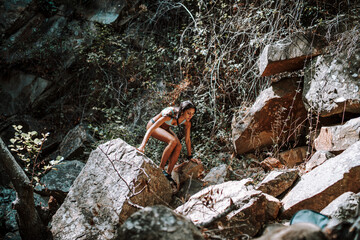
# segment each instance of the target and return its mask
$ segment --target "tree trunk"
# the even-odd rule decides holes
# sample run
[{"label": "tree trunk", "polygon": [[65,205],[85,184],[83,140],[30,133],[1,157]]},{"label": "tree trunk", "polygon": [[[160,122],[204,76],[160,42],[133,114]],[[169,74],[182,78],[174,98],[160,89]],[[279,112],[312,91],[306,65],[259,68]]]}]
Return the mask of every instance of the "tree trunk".
[{"label": "tree trunk", "polygon": [[33,193],[33,188],[29,179],[24,172],[10,152],[1,138],[0,139],[0,162],[3,166],[10,178],[12,182],[17,193],[16,195],[16,199],[13,203],[13,207],[17,212],[17,220],[21,237],[25,240],[45,239],[49,239],[48,233],[47,229],[42,222],[35,208],[34,198]]}]

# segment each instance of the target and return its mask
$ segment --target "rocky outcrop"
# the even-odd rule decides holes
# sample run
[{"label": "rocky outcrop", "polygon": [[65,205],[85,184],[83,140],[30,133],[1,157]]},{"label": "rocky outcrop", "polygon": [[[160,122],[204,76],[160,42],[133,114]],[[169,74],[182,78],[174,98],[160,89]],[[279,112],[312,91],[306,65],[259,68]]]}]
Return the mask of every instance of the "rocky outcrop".
[{"label": "rocky outcrop", "polygon": [[303,175],[300,180],[282,200],[283,206],[281,217],[285,218],[289,218],[296,212],[301,209],[311,209],[316,211],[320,211],[328,205],[329,203],[342,194],[349,191],[356,192],[360,191],[360,141],[358,141],[341,154],[324,162],[324,163],[308,173]]},{"label": "rocky outcrop", "polygon": [[149,159],[134,148],[120,139],[116,139],[101,145],[91,153],[88,161],[82,171],[73,184],[64,202],[53,217],[51,230],[55,239],[116,239],[116,229],[132,214],[142,207],[160,204],[165,204],[169,203],[172,195],[171,187],[168,181],[157,166]]},{"label": "rocky outcrop", "polygon": [[346,149],[351,145],[360,140],[360,118],[355,118],[350,120],[343,125],[339,125],[328,127],[322,127],[319,136],[315,140],[315,146],[316,150],[335,152],[342,151]]},{"label": "rocky outcrop", "polygon": [[241,111],[234,116],[232,123],[232,137],[234,146],[237,154],[242,154],[262,147],[269,146],[276,143],[280,145],[283,139],[291,139],[298,135],[298,132],[302,130],[303,122],[307,115],[301,98],[301,89],[298,78],[290,78],[274,84],[266,90],[262,91],[251,108],[247,111]]},{"label": "rocky outcrop", "polygon": [[118,232],[116,240],[128,240],[126,239],[139,240],[152,239],[167,240],[171,239],[180,240],[184,239],[191,240],[199,240],[204,239],[200,232],[192,222],[168,208],[164,206],[155,206],[151,207],[147,207],[137,212],[130,216],[118,230]]},{"label": "rocky outcrop", "polygon": [[216,185],[209,186],[191,197],[188,202],[176,209],[175,211],[189,218],[196,225],[201,226],[205,226],[210,229],[215,229],[222,236],[230,236],[236,232],[253,236],[259,231],[262,226],[267,220],[272,219],[276,216],[280,207],[280,202],[270,196],[268,197],[260,191],[254,190],[251,179],[246,179],[239,181],[231,181]]},{"label": "rocky outcrop", "polygon": [[271,45],[267,45],[264,49],[259,58],[259,70],[261,76],[268,76],[279,73],[295,71],[303,68],[306,59],[319,55],[321,52],[321,48],[319,39],[314,40],[314,36],[302,34],[298,33],[299,34],[295,34],[287,39],[282,40]]},{"label": "rocky outcrop", "polygon": [[360,113],[360,74],[358,70],[360,66],[360,51],[355,52],[349,57],[345,53],[335,58],[332,56],[320,56],[316,58],[306,70],[304,78],[304,85],[303,96],[306,108],[309,109],[311,108],[314,113],[318,113],[323,117],[329,116],[344,112]]},{"label": "rocky outcrop", "polygon": [[281,194],[291,187],[296,180],[299,176],[299,171],[294,169],[288,169],[290,170],[274,171],[270,172],[257,186],[256,189],[275,197],[279,196]]}]

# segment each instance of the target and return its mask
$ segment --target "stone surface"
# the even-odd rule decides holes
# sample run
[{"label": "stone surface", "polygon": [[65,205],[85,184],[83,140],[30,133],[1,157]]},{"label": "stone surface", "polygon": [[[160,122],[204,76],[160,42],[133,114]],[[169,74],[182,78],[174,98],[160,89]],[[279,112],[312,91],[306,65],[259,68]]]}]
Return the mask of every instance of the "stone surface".
[{"label": "stone surface", "polygon": [[305,170],[308,172],[308,171],[312,171],[311,170],[325,162],[327,160],[333,157],[335,157],[335,155],[330,152],[326,151],[323,151],[319,150],[321,151],[316,151],[312,157],[309,160],[306,164]]},{"label": "stone surface", "polygon": [[[177,208],[175,211],[189,218],[195,225],[202,226],[206,225],[208,229],[216,229],[217,233],[224,237],[233,236],[234,233],[240,234],[246,234],[253,237],[260,229],[263,223],[273,218],[276,210],[276,205],[274,199],[265,195],[262,191],[257,191],[253,189],[252,181],[248,178],[240,181],[231,181],[220,184],[207,187],[191,197],[185,204]],[[280,202],[278,206],[278,210],[280,207]],[[216,219],[220,216],[220,219]]]},{"label": "stone surface", "polygon": [[203,181],[209,184],[219,184],[224,182],[227,174],[227,166],[226,164],[222,164],[218,166],[211,169],[207,175],[202,179]]},{"label": "stone surface", "polygon": [[0,28],[0,36],[1,36],[6,33],[6,31],[10,29],[13,24],[24,15],[23,12],[28,6],[32,1],[33,0],[8,0],[6,1],[2,0],[0,6],[0,13],[1,11],[0,18],[0,23],[1,21]]},{"label": "stone surface", "polygon": [[301,34],[295,34],[288,38],[275,43],[271,45],[267,45],[264,49],[260,56],[259,61],[259,70],[261,76],[268,76],[279,73],[285,72],[289,72],[301,69],[304,67],[304,63],[306,59],[319,55],[321,52],[321,48],[315,46],[320,41],[314,42],[313,36],[309,35]]},{"label": "stone surface", "polygon": [[0,112],[6,116],[12,115],[24,110],[30,106],[44,91],[51,83],[51,82],[45,79],[38,77],[34,75],[21,72],[17,71],[13,71],[7,74],[0,74],[0,98],[7,104],[0,104]]},{"label": "stone surface", "polygon": [[321,213],[328,216],[332,218],[335,218],[341,220],[346,220],[352,218],[357,217],[357,208],[360,207],[360,195],[356,194],[352,192],[346,192],[338,197],[322,210],[321,209]]},{"label": "stone surface", "polygon": [[232,138],[236,153],[241,154],[249,152],[259,148],[275,144],[281,144],[283,139],[292,139],[297,137],[302,128],[303,122],[307,115],[301,97],[299,82],[299,78],[289,78],[273,84],[269,88],[262,91],[251,108],[247,111],[240,111],[234,115],[232,123]]},{"label": "stone surface", "polygon": [[199,240],[204,239],[201,234],[201,233],[192,222],[168,208],[164,206],[155,206],[151,207],[147,207],[137,212],[130,216],[118,230],[118,234],[117,240],[126,240],[130,239],[135,240],[146,240],[150,239],[169,240]]},{"label": "stone surface", "polygon": [[319,113],[321,117],[325,117],[341,113],[345,110],[347,112],[360,113],[360,74],[358,70],[360,67],[360,51],[352,53],[349,58],[345,53],[337,57],[328,55],[324,56],[320,56],[315,59],[305,71],[303,97],[305,105],[307,109],[311,108],[314,113]]},{"label": "stone surface", "polygon": [[310,240],[328,240],[328,238],[327,238],[319,227],[313,224],[309,223],[299,223],[289,226],[280,225],[272,226],[267,228],[262,236],[258,238],[253,239],[256,240],[305,240],[303,239]]},{"label": "stone surface", "polygon": [[288,169],[290,170],[274,171],[270,172],[257,186],[256,189],[275,197],[279,196],[281,194],[291,187],[295,181],[296,181],[299,176],[299,171],[295,169]]},{"label": "stone surface", "polygon": [[267,171],[271,171],[276,168],[284,168],[285,166],[276,158],[271,157],[267,157],[267,158],[263,160],[260,164],[263,169]]},{"label": "stone surface", "polygon": [[69,131],[64,138],[59,147],[59,155],[63,157],[67,160],[76,158],[82,155],[83,154],[86,147],[95,142],[95,140],[88,132],[85,126],[79,125],[77,125],[77,126]]},{"label": "stone surface", "polygon": [[329,151],[342,151],[346,149],[351,145],[356,142],[360,140],[360,118],[355,118],[348,121],[343,125],[339,125],[328,127],[322,127],[319,135],[315,140],[315,146],[316,150]]},{"label": "stone surface", "polygon": [[151,160],[121,139],[115,139],[99,146],[90,155],[87,163],[73,184],[64,202],[56,213],[52,219],[52,232],[55,239],[116,239],[116,230],[127,218],[141,207],[151,206],[158,204],[167,204],[171,201],[172,192],[170,184],[161,171]]},{"label": "stone surface", "polygon": [[296,212],[301,209],[309,209],[317,211],[320,211],[328,205],[332,201],[342,194],[349,191],[356,192],[360,192],[360,141],[358,141],[342,153],[335,157],[328,160],[310,172],[303,175],[300,180],[282,200],[283,206],[281,217],[286,218],[290,218]]},{"label": "stone surface", "polygon": [[46,186],[39,188],[37,186],[37,190],[42,190],[46,189],[51,192],[54,191],[64,193],[68,193],[74,181],[81,171],[85,164],[82,162],[76,160],[72,161],[64,161],[53,167],[54,169],[50,170],[46,175],[41,178],[41,182]]},{"label": "stone surface", "polygon": [[307,148],[306,146],[302,147],[299,147],[295,148],[279,153],[279,157],[281,162],[286,166],[289,167],[293,167],[298,164],[303,163],[306,158]]},{"label": "stone surface", "polygon": [[184,182],[185,182],[189,179],[197,179],[203,174],[204,168],[202,164],[198,164],[192,161],[184,161],[184,162],[180,164],[175,166],[172,172],[172,178],[177,182],[178,190]]}]

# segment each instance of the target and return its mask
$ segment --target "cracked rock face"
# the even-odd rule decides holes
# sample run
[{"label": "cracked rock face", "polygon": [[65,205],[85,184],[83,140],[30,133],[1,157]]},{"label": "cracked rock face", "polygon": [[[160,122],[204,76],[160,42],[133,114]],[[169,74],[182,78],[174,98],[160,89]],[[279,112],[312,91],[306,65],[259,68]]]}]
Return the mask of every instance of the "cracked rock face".
[{"label": "cracked rock face", "polygon": [[360,113],[360,64],[360,51],[356,51],[349,58],[344,54],[336,58],[332,56],[318,56],[310,65],[306,70],[304,78],[304,86],[303,97],[306,109],[313,109],[314,112],[319,112],[321,117],[326,117],[343,112],[343,111],[355,113]]},{"label": "cracked rock face", "polygon": [[117,240],[134,239],[154,239],[163,240],[171,239],[180,240],[184,239],[191,240],[200,240],[204,239],[201,234],[200,230],[189,220],[178,214],[177,214],[167,207],[158,205],[160,206],[147,207],[135,213],[125,221],[118,231],[118,236]]},{"label": "cracked rock face", "polygon": [[64,202],[53,217],[51,230],[53,234],[54,239],[115,239],[118,227],[130,216],[139,209],[139,206],[143,207],[169,203],[171,199],[172,193],[171,187],[168,181],[157,166],[148,158],[144,155],[139,153],[136,149],[120,139],[115,139],[99,146],[90,154],[89,159],[79,175],[74,182]]}]

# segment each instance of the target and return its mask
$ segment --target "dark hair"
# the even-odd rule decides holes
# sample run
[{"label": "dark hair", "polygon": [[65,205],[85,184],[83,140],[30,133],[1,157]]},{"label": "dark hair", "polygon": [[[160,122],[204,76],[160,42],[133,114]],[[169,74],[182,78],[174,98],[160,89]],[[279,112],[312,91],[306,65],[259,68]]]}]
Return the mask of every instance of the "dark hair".
[{"label": "dark hair", "polygon": [[195,109],[195,113],[196,112],[196,108],[194,104],[189,100],[181,102],[180,107],[179,105],[179,109],[176,116],[176,117],[177,122],[182,113],[188,109]]},{"label": "dark hair", "polygon": [[[179,134],[181,134],[179,122],[178,120],[182,113],[188,109],[193,109],[195,110],[194,114],[196,112],[196,108],[194,104],[189,100],[181,102],[177,113],[175,118],[176,118],[178,128],[179,132]],[[180,140],[183,137],[179,135]]]}]

